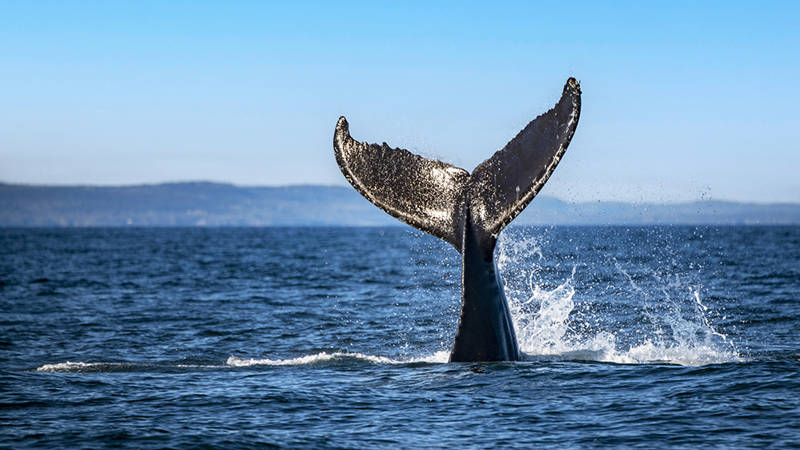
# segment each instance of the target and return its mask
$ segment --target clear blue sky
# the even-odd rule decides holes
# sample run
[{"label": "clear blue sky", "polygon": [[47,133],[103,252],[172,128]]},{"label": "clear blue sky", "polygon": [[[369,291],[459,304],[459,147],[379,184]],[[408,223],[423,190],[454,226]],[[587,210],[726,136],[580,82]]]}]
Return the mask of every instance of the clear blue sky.
[{"label": "clear blue sky", "polygon": [[347,184],[335,165],[331,142],[337,116],[347,115],[354,138],[399,146],[470,169],[501,147],[527,122],[554,105],[568,76],[579,78],[584,92],[581,122],[568,152],[543,193],[569,200],[681,201],[703,198],[769,202],[800,202],[800,87],[800,2],[662,2],[523,2],[492,6],[485,2],[363,2],[297,3],[293,2],[1,1],[0,6],[0,181],[57,184],[122,184],[209,179],[246,185]]}]

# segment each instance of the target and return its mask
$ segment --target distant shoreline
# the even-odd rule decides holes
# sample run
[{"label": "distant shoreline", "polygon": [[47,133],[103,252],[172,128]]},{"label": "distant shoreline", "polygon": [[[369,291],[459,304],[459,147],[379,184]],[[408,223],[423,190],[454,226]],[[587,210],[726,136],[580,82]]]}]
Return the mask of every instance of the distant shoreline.
[{"label": "distant shoreline", "polygon": [[[121,186],[56,186],[0,183],[0,227],[263,227],[288,226],[403,226],[400,222],[376,208],[350,187],[306,185],[280,186],[239,186],[231,184],[208,182],[179,182]],[[601,201],[570,203],[549,196],[540,196],[515,220],[515,225],[715,225],[800,225],[800,203],[777,203],[767,204],[709,200],[667,204],[612,202]]]}]

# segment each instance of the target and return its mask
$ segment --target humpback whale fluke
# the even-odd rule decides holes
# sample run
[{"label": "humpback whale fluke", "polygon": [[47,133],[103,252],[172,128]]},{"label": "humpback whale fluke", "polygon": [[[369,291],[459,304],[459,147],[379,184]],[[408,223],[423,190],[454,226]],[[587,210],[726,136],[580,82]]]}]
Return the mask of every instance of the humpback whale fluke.
[{"label": "humpback whale fluke", "polygon": [[386,212],[404,222],[444,240],[454,246],[462,255],[462,310],[453,348],[450,357],[450,361],[488,361],[519,360],[519,351],[513,325],[493,256],[498,235],[530,202],[545,184],[563,155],[576,129],[580,112],[580,85],[574,78],[568,78],[558,103],[550,110],[530,122],[502,149],[476,167],[472,173],[437,160],[424,158],[402,149],[356,141],[350,136],[348,121],[341,116],[336,126],[333,142],[336,160],[345,177],[364,197]]}]

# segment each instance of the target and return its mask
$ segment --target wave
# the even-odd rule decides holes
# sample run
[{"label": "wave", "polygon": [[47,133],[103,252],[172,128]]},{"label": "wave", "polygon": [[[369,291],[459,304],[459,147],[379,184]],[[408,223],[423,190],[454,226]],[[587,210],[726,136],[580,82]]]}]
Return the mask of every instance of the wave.
[{"label": "wave", "polygon": [[237,367],[256,366],[284,366],[307,365],[336,360],[359,360],[379,364],[399,364],[422,363],[443,363],[448,361],[449,356],[449,352],[445,351],[441,351],[427,356],[405,359],[393,359],[388,357],[364,354],[360,353],[336,352],[331,353],[323,352],[311,355],[287,359],[245,359],[234,356],[230,356],[225,363],[229,366]]},{"label": "wave", "polygon": [[226,367],[222,365],[196,364],[147,363],[127,362],[79,362],[66,361],[61,363],[45,364],[35,369],[36,372],[64,372],[68,373],[97,372],[127,372],[159,370],[180,369],[215,369]]},{"label": "wave", "polygon": [[310,365],[332,361],[361,361],[378,364],[446,363],[449,357],[449,352],[441,351],[426,356],[398,359],[381,356],[358,353],[338,352],[325,352],[288,359],[248,359],[235,356],[231,356],[222,364],[184,364],[162,363],[110,362],[79,362],[68,361],[59,363],[45,364],[35,369],[36,372],[71,373],[98,372],[125,372],[185,369],[227,369],[239,367],[262,366],[289,366]]},{"label": "wave", "polygon": [[[434,364],[446,364],[449,359],[449,351],[440,351],[430,355],[404,359],[395,359],[383,356],[342,352],[326,352],[285,359],[260,359],[231,356],[222,364],[217,365],[119,362],[78,362],[69,361],[43,365],[35,369],[36,372],[57,373],[93,373],[204,370],[222,370],[247,367],[290,366],[314,365],[334,361],[360,361],[373,364],[384,364],[397,365],[421,363]],[[620,364],[665,365],[698,366],[742,361],[742,358],[731,358],[730,354],[720,353],[714,348],[697,347],[689,349],[681,347],[666,347],[649,342],[623,351],[618,351],[612,341],[592,347],[583,348],[579,346],[560,352],[549,351],[543,352],[528,348],[522,350],[523,362],[542,362],[543,358],[550,361],[602,362]]]},{"label": "wave", "polygon": [[38,372],[86,372],[109,371],[108,369],[117,367],[121,368],[127,364],[121,363],[86,362],[76,362],[66,361],[66,362],[50,364],[45,364],[35,369]]}]

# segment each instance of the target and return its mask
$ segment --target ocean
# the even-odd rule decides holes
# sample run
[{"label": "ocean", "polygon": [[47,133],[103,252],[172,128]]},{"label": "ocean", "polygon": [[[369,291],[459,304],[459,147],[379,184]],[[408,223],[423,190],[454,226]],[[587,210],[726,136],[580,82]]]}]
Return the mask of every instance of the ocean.
[{"label": "ocean", "polygon": [[270,446],[295,448],[470,447],[642,447],[799,448],[800,435],[800,227],[757,226],[705,227],[684,226],[512,227],[502,233],[496,252],[524,361],[500,363],[447,363],[460,311],[460,258],[452,247],[413,229],[390,227],[0,229],[0,447],[239,447]]}]

